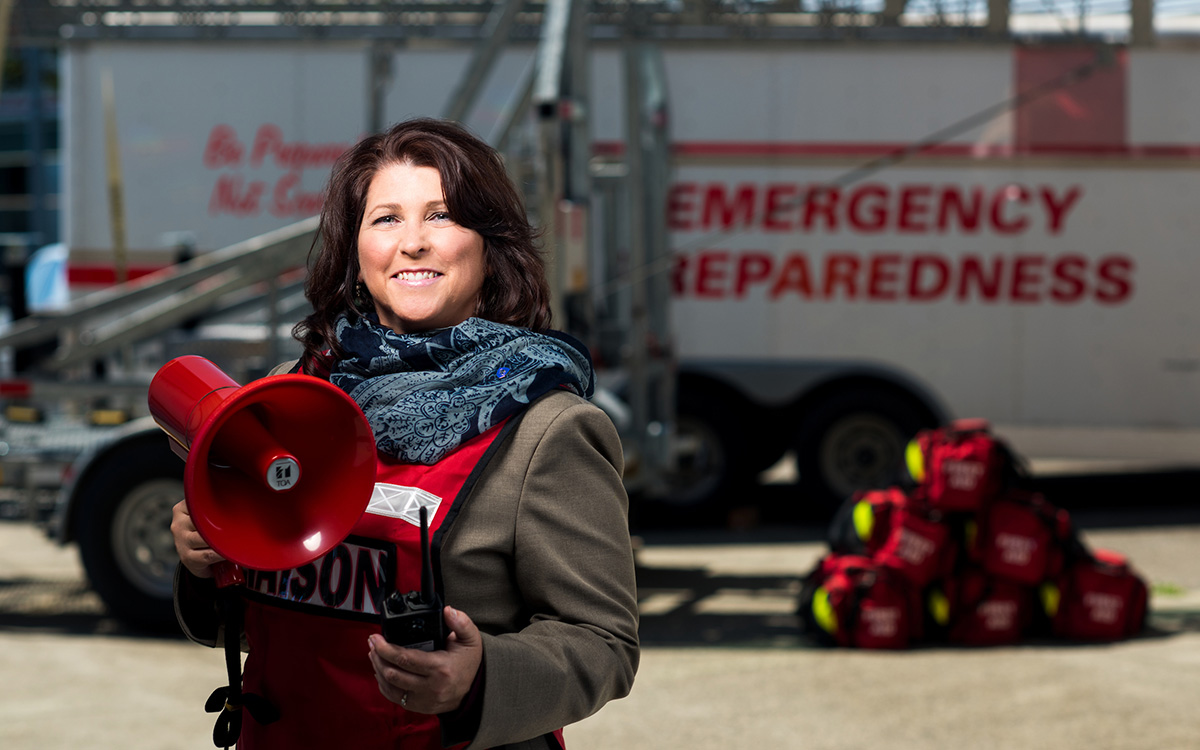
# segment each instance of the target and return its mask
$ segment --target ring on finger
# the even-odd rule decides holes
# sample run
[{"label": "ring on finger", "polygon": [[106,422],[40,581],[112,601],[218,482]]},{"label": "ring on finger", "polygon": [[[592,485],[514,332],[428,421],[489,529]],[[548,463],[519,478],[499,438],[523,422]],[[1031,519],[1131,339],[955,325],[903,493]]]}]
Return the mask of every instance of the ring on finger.
[{"label": "ring on finger", "polygon": [[401,707],[406,707],[409,695],[408,691],[405,691],[402,696],[400,702]]}]

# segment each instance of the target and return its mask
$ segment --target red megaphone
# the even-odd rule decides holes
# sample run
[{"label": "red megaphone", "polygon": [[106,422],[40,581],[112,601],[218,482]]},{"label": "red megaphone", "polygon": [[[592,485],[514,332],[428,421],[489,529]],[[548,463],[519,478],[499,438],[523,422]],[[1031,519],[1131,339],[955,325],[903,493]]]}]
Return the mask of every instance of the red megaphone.
[{"label": "red megaphone", "polygon": [[375,481],[376,461],[372,431],[359,407],[346,393],[320,378],[299,374],[275,375],[240,386],[206,358],[187,355],[172,360],[158,370],[149,388],[149,409],[156,422],[171,438],[172,449],[186,461],[184,477],[185,498],[195,526],[207,543],[228,562],[213,569],[219,587],[243,583],[238,565],[260,570],[284,570],[305,564],[325,554],[346,538],[369,504]]}]

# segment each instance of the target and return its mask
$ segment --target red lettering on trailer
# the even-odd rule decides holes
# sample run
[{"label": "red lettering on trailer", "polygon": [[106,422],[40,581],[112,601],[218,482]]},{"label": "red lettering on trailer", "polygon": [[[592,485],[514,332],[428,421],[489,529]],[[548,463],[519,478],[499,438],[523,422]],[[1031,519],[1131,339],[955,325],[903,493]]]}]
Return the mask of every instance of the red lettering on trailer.
[{"label": "red lettering on trailer", "polygon": [[767,231],[793,231],[793,225],[787,218],[791,208],[797,204],[798,189],[795,185],[785,184],[774,184],[767,186],[763,222],[763,229]]},{"label": "red lettering on trailer", "polygon": [[228,213],[237,216],[246,216],[261,213],[261,200],[266,191],[266,182],[254,180],[247,183],[241,175],[233,174],[224,174],[219,177],[214,187],[209,204],[209,214],[214,216]]},{"label": "red lettering on trailer", "polygon": [[1000,294],[1004,262],[1004,258],[999,256],[991,258],[990,268],[985,269],[983,259],[974,255],[963,256],[957,295],[958,301],[964,301],[972,297],[971,288],[975,286],[979,299],[990,302],[998,301]]},{"label": "red lettering on trailer", "polygon": [[844,288],[844,298],[848,300],[855,300],[857,293],[857,280],[859,268],[859,260],[855,255],[847,253],[831,253],[826,257],[825,272],[824,297],[832,300],[836,294],[836,289],[840,287]]},{"label": "red lettering on trailer", "polygon": [[[246,149],[231,126],[219,123],[210,131],[202,158],[205,167],[211,169],[246,166],[258,169],[268,164],[288,170],[268,191],[268,183],[262,180],[252,180],[237,171],[223,173],[218,178],[210,197],[209,214],[214,216],[226,214],[242,217],[262,214],[264,210],[277,217],[309,216],[320,212],[323,200],[321,194],[305,190],[301,185],[300,173],[307,168],[328,168],[349,146],[341,143],[309,143],[301,141],[286,141],[282,129],[272,123],[260,125],[254,136],[247,163],[242,162]],[[263,204],[269,192],[270,204]]]},{"label": "red lettering on trailer", "polygon": [[316,214],[320,212],[323,202],[323,194],[305,191],[300,184],[300,176],[298,172],[291,172],[278,180],[274,187],[272,194],[271,214],[282,217],[297,216],[303,217]]},{"label": "red lettering on trailer", "polygon": [[1072,208],[1082,195],[1082,187],[1075,185],[1068,189],[1062,197],[1057,199],[1052,190],[1044,186],[1040,190],[1040,194],[1047,211],[1049,222],[1048,230],[1052,234],[1057,234],[1061,232],[1066,213]]},{"label": "red lettering on trailer", "polygon": [[1017,255],[1014,260],[1012,269],[1011,296],[1012,302],[1035,303],[1040,301],[1040,290],[1043,286],[1042,281],[1041,268],[1045,262],[1045,258],[1040,256]]},{"label": "red lettering on trailer", "polygon": [[250,160],[251,165],[255,167],[261,166],[268,152],[283,140],[282,131],[279,127],[271,124],[265,124],[259,127],[255,135]]},{"label": "red lettering on trailer", "polygon": [[701,255],[699,260],[697,281],[695,289],[696,296],[718,298],[725,296],[723,284],[727,279],[729,253],[721,251],[711,251]]},{"label": "red lettering on trailer", "polygon": [[897,231],[904,233],[927,233],[929,229],[927,221],[930,208],[928,200],[932,192],[932,187],[927,185],[909,185],[901,188],[897,221]]},{"label": "red lettering on trailer", "polygon": [[1082,299],[1086,290],[1086,282],[1083,275],[1086,271],[1088,259],[1079,255],[1070,254],[1059,257],[1055,262],[1052,271],[1053,281],[1050,292],[1051,297],[1057,302],[1066,303],[1078,302]]},{"label": "red lettering on trailer", "polygon": [[1134,262],[1128,255],[1108,255],[1095,260],[1079,254],[1046,255],[1030,254],[984,256],[968,252],[957,256],[933,252],[870,252],[837,251],[819,255],[797,250],[780,256],[759,250],[735,251],[712,249],[676,254],[671,283],[677,297],[709,300],[742,299],[758,294],[771,301],[794,297],[811,301],[863,301],[885,303],[930,303],[943,301],[1021,304],[1077,304],[1089,301],[1108,306],[1127,302],[1134,294]]},{"label": "red lettering on trailer", "polygon": [[244,152],[244,148],[237,138],[236,133],[232,127],[224,124],[217,124],[210,132],[202,157],[204,166],[210,169],[217,169],[228,166],[235,166],[240,164]]},{"label": "red lettering on trailer", "polygon": [[748,184],[743,184],[734,189],[731,194],[718,184],[712,184],[705,193],[704,208],[702,220],[703,226],[707,228],[716,225],[725,230],[749,226],[754,220],[754,210],[758,187]]},{"label": "red lettering on trailer", "polygon": [[952,212],[956,217],[957,224],[965,233],[976,233],[979,229],[983,205],[983,189],[977,186],[966,190],[957,189],[957,186],[947,186],[942,189],[939,199],[936,226],[939,233],[949,231]]},{"label": "red lettering on trailer", "polygon": [[910,265],[909,286],[909,298],[918,301],[929,301],[937,299],[944,295],[949,283],[950,275],[949,264],[939,256],[928,254],[919,254],[914,256]]},{"label": "red lettering on trailer", "polygon": [[916,235],[958,233],[1015,236],[1039,230],[1051,235],[1061,234],[1084,193],[1080,185],[1065,186],[1009,184],[997,187],[973,185],[918,183],[895,186],[871,181],[848,188],[820,184],[768,183],[681,182],[672,186],[667,199],[667,224],[672,231],[689,232],[737,231],[751,229],[767,232],[837,232],[843,229],[860,234],[879,234],[887,232]]},{"label": "red lettering on trailer", "polygon": [[695,206],[694,201],[696,191],[698,186],[694,183],[680,183],[672,186],[669,190],[667,200],[667,227],[673,231],[690,231],[695,228],[694,221]]},{"label": "red lettering on trailer", "polygon": [[672,295],[676,297],[680,297],[685,296],[686,292],[684,285],[688,266],[689,256],[683,253],[676,253],[673,258],[671,269],[671,283]]},{"label": "red lettering on trailer", "polygon": [[899,268],[902,258],[899,254],[891,253],[881,253],[870,256],[867,288],[867,298],[874,301],[896,301],[898,297]]},{"label": "red lettering on trailer", "polygon": [[1118,304],[1127,300],[1132,294],[1133,289],[1132,276],[1134,269],[1134,262],[1132,258],[1121,256],[1105,258],[1099,265],[1098,270],[1099,284],[1095,294],[1097,301],[1106,304]]},{"label": "red lettering on trailer", "polygon": [[802,228],[806,231],[810,231],[815,225],[815,217],[820,216],[825,218],[827,231],[832,232],[836,231],[838,227],[838,219],[836,209],[842,192],[837,188],[816,186],[807,191],[803,202],[804,212],[802,223]]},{"label": "red lettering on trailer", "polygon": [[734,293],[736,297],[744,297],[748,286],[765,282],[769,277],[772,266],[773,259],[770,255],[760,252],[746,252],[741,254],[737,264],[737,269],[735,278]]},{"label": "red lettering on trailer", "polygon": [[[798,253],[788,255],[784,262],[783,267],[769,293],[769,298],[776,299],[791,290],[805,299],[809,299],[813,296],[811,276],[806,255]],[[680,289],[684,288],[681,284]]]},{"label": "red lettering on trailer", "polygon": [[848,224],[860,233],[876,233],[884,231],[887,225],[887,216],[886,203],[888,192],[887,187],[879,184],[867,184],[854,191],[847,202]]},{"label": "red lettering on trailer", "polygon": [[269,155],[277,166],[291,170],[328,167],[348,148],[349,144],[331,143],[308,143],[300,141],[289,142],[284,140],[282,129],[273,124],[268,123],[260,126],[255,135],[250,157],[250,164],[254,167],[260,167]]},{"label": "red lettering on trailer", "polygon": [[1018,185],[1010,185],[994,193],[990,207],[990,217],[993,230],[1000,234],[1017,234],[1025,231],[1028,227],[1028,218],[1021,210],[1013,211],[1013,207],[1022,208],[1027,206],[1030,200],[1030,193],[1026,187]]}]

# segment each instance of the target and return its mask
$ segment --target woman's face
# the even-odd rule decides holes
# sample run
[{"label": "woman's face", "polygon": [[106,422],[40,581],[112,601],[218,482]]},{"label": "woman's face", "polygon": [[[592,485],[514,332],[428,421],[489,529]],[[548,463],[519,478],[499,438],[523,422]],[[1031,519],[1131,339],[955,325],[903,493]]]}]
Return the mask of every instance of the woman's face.
[{"label": "woman's face", "polygon": [[363,220],[358,233],[358,254],[361,279],[367,286],[382,324],[399,333],[414,333],[456,325],[475,314],[486,274],[483,236],[454,222],[447,211],[440,176],[436,168],[394,163],[382,168],[373,178],[368,189]]}]

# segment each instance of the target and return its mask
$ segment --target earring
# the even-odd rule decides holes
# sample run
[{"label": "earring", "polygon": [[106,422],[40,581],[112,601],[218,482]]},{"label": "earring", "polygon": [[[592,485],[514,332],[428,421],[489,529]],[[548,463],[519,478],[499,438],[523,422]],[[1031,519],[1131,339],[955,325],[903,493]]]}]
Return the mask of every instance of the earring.
[{"label": "earring", "polygon": [[353,302],[355,307],[360,310],[370,312],[373,308],[372,300],[368,289],[365,283],[361,280],[356,283],[354,289]]}]

